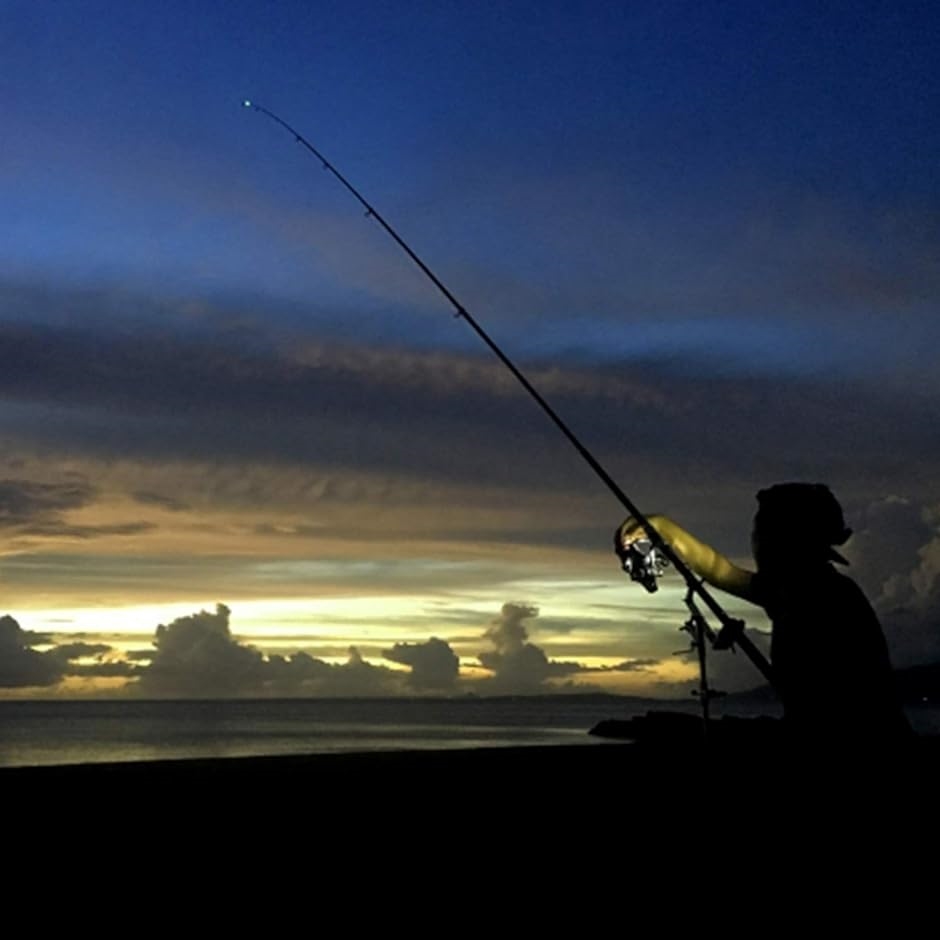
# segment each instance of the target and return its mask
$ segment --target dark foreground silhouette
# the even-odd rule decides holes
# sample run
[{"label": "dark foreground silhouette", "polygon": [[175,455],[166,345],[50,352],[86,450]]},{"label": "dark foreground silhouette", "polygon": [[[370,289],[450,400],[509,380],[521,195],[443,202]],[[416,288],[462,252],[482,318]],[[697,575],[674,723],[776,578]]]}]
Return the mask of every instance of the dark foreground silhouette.
[{"label": "dark foreground silhouette", "polygon": [[[453,879],[463,865],[484,881],[497,868],[513,881],[521,874],[551,884],[579,873],[598,889],[598,878],[608,872],[621,891],[636,878],[678,877],[693,868],[703,845],[710,865],[754,854],[762,877],[781,859],[798,858],[801,877],[814,859],[849,858],[879,872],[884,860],[936,818],[936,794],[940,788],[940,748],[934,740],[919,739],[895,754],[788,755],[778,748],[614,743],[132,763],[0,771],[0,789],[9,808],[7,844],[10,858],[22,859],[18,826],[45,854],[69,843],[85,862],[89,852],[102,852],[137,871],[141,852],[206,871],[240,872],[273,865],[279,878],[288,858],[305,859],[300,869],[308,880],[315,859],[318,889],[324,876],[354,879],[357,886],[401,872],[413,881],[422,871]],[[84,819],[83,842],[67,828],[72,819]],[[246,890],[235,877],[233,890]]]},{"label": "dark foreground silhouette", "polygon": [[[772,623],[770,678],[784,708],[785,738],[793,745],[801,744],[820,750],[834,746],[860,748],[887,746],[911,738],[912,732],[900,704],[885,638],[874,610],[856,583],[833,567],[848,563],[836,549],[852,535],[844,520],[842,508],[829,489],[822,484],[784,483],[760,491],[751,535],[756,572],[741,567],[664,516],[650,516],[649,521],[693,572],[711,585],[763,608]],[[614,542],[619,555],[646,534],[639,522],[628,518],[618,530]],[[733,646],[737,637],[718,635],[716,648]]]}]

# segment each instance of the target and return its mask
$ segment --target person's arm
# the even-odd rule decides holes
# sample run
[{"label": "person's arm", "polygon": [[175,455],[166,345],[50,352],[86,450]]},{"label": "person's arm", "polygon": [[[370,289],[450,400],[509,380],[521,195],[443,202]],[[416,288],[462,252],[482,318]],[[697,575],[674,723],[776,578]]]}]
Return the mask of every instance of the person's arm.
[{"label": "person's arm", "polygon": [[[667,517],[662,515],[651,515],[646,518],[653,527],[689,567],[692,571],[711,585],[738,597],[755,602],[752,584],[754,573],[731,562],[727,557],[693,536]],[[619,528],[616,537],[618,548],[624,548],[633,542],[647,537],[642,527],[634,518],[628,518]]]}]

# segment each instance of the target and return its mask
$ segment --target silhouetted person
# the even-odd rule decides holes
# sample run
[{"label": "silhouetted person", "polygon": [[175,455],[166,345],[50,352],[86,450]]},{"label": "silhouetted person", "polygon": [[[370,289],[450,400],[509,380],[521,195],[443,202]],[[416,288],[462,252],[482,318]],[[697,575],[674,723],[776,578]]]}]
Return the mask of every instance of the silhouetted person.
[{"label": "silhouetted person", "polygon": [[[695,573],[714,586],[763,607],[772,622],[771,656],[774,684],[784,706],[785,726],[791,739],[809,744],[881,744],[904,739],[912,734],[897,697],[885,638],[873,609],[856,583],[835,569],[833,563],[848,564],[834,547],[843,545],[850,536],[841,507],[829,489],[821,484],[784,483],[759,491],[751,544],[757,571],[744,570],[664,516],[650,516],[651,523]],[[635,520],[628,519],[617,532],[618,549],[645,536]]]}]

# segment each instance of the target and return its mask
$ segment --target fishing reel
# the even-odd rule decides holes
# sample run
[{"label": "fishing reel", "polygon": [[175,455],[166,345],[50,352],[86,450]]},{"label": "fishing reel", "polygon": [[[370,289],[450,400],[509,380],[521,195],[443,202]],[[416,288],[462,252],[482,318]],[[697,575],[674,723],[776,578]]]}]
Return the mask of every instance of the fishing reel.
[{"label": "fishing reel", "polygon": [[641,583],[648,592],[653,593],[657,591],[658,587],[657,579],[663,575],[669,564],[668,560],[656,546],[648,539],[639,539],[622,548],[618,552],[623,570],[630,576],[631,580]]}]

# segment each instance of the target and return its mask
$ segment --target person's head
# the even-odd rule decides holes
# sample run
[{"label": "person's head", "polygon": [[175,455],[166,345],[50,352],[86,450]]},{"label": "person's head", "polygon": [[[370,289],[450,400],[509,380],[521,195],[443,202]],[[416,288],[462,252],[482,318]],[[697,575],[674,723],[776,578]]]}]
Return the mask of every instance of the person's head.
[{"label": "person's head", "polygon": [[834,561],[844,564],[848,562],[833,548],[846,543],[852,531],[846,527],[841,506],[827,486],[820,484],[798,483],[782,483],[757,492],[758,507],[752,534],[752,548],[758,568],[789,568]]}]

